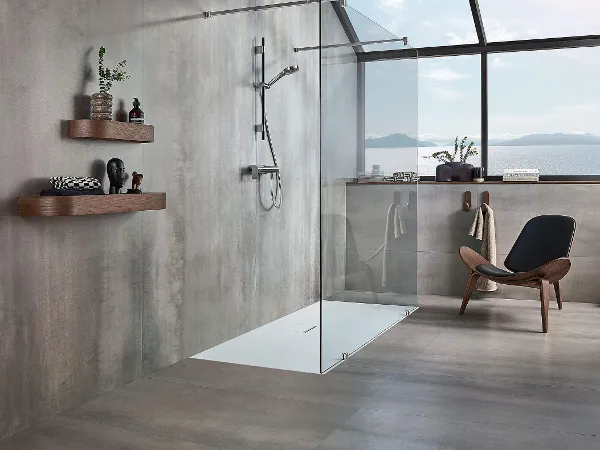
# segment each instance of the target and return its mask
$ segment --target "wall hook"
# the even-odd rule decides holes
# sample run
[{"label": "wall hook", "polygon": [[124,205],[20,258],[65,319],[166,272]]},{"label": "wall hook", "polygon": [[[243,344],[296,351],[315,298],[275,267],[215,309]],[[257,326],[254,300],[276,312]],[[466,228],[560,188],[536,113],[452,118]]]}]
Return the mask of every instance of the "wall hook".
[{"label": "wall hook", "polygon": [[483,192],[483,203],[488,204],[486,205],[490,206],[490,195],[488,191],[484,191],[486,192]]},{"label": "wall hook", "polygon": [[472,200],[471,195],[471,191],[466,191],[464,195],[463,210],[465,212],[470,212],[471,210]]}]

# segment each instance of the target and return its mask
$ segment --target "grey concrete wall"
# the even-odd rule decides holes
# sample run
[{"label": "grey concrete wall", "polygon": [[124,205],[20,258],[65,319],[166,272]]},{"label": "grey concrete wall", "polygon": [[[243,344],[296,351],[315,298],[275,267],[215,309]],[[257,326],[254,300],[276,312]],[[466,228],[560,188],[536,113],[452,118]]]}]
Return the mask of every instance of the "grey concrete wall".
[{"label": "grey concrete wall", "polygon": [[[467,246],[479,251],[482,243],[467,235],[476,209],[481,205],[483,191],[490,191],[490,203],[495,213],[498,249],[498,262],[501,266],[525,223],[534,216],[545,214],[562,214],[574,217],[578,226],[571,255],[572,269],[562,283],[564,300],[580,302],[600,303],[600,281],[594,274],[595,267],[600,263],[600,243],[597,239],[600,229],[600,207],[595,200],[600,193],[600,185],[590,184],[564,184],[508,185],[421,184],[418,188],[418,224],[417,233],[418,263],[417,277],[419,294],[462,296],[468,273],[458,254],[459,247]],[[348,189],[348,216],[352,219],[361,257],[365,258],[381,239],[382,229],[380,219],[394,191],[411,188],[400,185],[379,186],[351,185]],[[476,295],[521,299],[537,299],[538,294],[535,290],[508,286],[499,286],[497,292]],[[473,211],[468,213],[461,210],[465,190],[472,191]],[[366,287],[362,284],[348,287],[355,289]]]},{"label": "grey concrete wall", "polygon": [[[148,113],[158,122],[168,124],[158,134],[157,151],[144,153],[145,166],[154,167],[152,178],[157,190],[167,190],[170,199],[167,214],[144,216],[144,258],[151,264],[144,264],[144,372],[153,371],[218,344],[303,307],[319,299],[318,214],[319,93],[318,52],[294,53],[293,47],[318,44],[318,5],[218,17],[208,20],[179,20],[198,13],[197,5],[181,3],[173,9],[160,0],[147,0],[147,20],[144,47],[145,73],[144,84],[148,99]],[[267,204],[269,197],[269,179],[263,180],[260,191],[256,182],[240,173],[245,165],[272,163],[266,143],[259,140],[252,130],[259,114],[256,94],[253,86],[257,59],[252,52],[258,38],[266,37],[267,74],[271,78],[287,65],[298,64],[302,71],[291,77],[286,77],[267,93],[267,108],[272,135],[282,169],[284,202],[281,210],[264,211],[260,205],[259,194]],[[212,9],[235,7],[235,2],[211,2]]]},{"label": "grey concrete wall", "polygon": [[[0,437],[14,433],[42,417],[67,408],[287,314],[319,299],[319,103],[318,52],[295,54],[292,47],[318,44],[318,5],[312,5],[266,13],[250,13],[204,20],[196,17],[208,9],[231,8],[256,4],[249,0],[179,2],[166,0],[0,0],[0,147],[3,163],[0,176],[0,255]],[[37,193],[48,177],[59,174],[103,174],[105,161],[115,156],[123,158],[129,171],[143,171],[146,191],[167,191],[167,211],[134,214],[72,218],[22,219],[15,216],[17,195]],[[93,93],[96,84],[83,82],[86,65],[97,62],[94,54],[85,61],[88,48],[106,44],[110,64],[127,57],[130,80],[114,88],[115,98],[124,98],[129,110],[132,96],[140,96],[149,123],[156,124],[156,143],[147,145],[82,142],[63,138],[61,121],[76,117],[76,97]],[[258,184],[240,173],[245,165],[270,162],[264,144],[255,140],[256,95],[252,86],[256,69],[252,52],[255,38],[266,36],[269,75],[292,63],[301,65],[301,73],[281,81],[270,93],[268,104],[274,140],[279,152],[285,194],[283,210],[261,211],[258,201]]]},{"label": "grey concrete wall", "polygon": [[[142,214],[69,218],[16,218],[16,198],[23,194],[37,194],[51,175],[103,175],[105,162],[113,156],[123,157],[128,169],[142,169],[142,146],[74,141],[63,137],[61,121],[76,117],[75,107],[78,95],[93,93],[94,86],[84,82],[87,50],[102,43],[109,49],[106,61],[115,62],[127,57],[131,80],[114,89],[115,96],[128,98],[141,93],[142,66],[141,51],[142,33],[134,26],[142,21],[143,9],[140,2],[81,0],[48,2],[40,0],[1,0],[0,7],[0,154],[3,162],[0,172],[0,438],[29,425],[36,418],[77,405],[84,400],[133,380],[141,375],[141,284]],[[152,147],[145,147],[144,151],[157,151]]]},{"label": "grey concrete wall", "polygon": [[[498,249],[498,263],[502,265],[508,253],[526,222],[533,217],[542,214],[560,214],[572,216],[577,222],[577,230],[571,254],[572,269],[561,284],[565,301],[600,303],[600,281],[594,274],[596,265],[600,262],[600,242],[597,238],[600,227],[600,209],[596,200],[600,192],[600,185],[590,184],[539,184],[535,185],[517,185],[453,186],[446,188],[434,185],[419,186],[419,230],[419,292],[462,295],[466,273],[456,252],[461,245],[467,245],[479,251],[481,243],[465,235],[475,213],[465,213],[461,211],[460,197],[469,187],[474,196],[474,208],[481,204],[483,191],[490,191],[490,203],[495,213]],[[497,292],[478,295],[523,299],[538,299],[538,294],[535,290],[508,286],[499,286]],[[444,220],[449,220],[450,227],[439,227]],[[429,227],[438,223],[435,234]],[[450,282],[453,278],[463,282]]]}]

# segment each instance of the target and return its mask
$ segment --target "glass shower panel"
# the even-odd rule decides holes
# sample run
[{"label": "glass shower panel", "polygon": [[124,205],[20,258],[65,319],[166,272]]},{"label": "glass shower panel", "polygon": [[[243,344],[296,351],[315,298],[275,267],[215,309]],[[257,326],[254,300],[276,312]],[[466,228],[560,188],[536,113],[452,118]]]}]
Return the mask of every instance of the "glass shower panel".
[{"label": "glass shower panel", "polygon": [[[340,26],[339,13],[330,2],[323,2],[321,13],[321,265],[322,289],[321,312],[321,371],[325,372],[354,353],[412,312],[417,304],[416,292],[417,252],[417,184],[411,177],[411,172],[417,172],[418,150],[418,67],[417,53],[410,59],[366,63],[359,63],[357,55],[362,49],[350,47],[327,48],[328,45],[349,42],[349,33]],[[376,29],[376,25],[366,23],[361,26]]]}]

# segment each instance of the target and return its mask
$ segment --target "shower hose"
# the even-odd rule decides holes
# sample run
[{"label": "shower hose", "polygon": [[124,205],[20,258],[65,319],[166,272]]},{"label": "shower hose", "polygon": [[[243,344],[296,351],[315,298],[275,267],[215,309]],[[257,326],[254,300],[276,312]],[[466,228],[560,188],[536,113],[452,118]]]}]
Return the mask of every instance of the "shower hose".
[{"label": "shower hose", "polygon": [[[265,207],[266,210],[270,210],[274,208],[279,209],[281,208],[283,199],[283,193],[280,173],[279,172],[275,174],[271,174],[271,204],[269,207]],[[279,167],[275,150],[271,135],[269,128],[267,114],[265,110],[263,119],[268,143],[273,161],[274,167]]]}]

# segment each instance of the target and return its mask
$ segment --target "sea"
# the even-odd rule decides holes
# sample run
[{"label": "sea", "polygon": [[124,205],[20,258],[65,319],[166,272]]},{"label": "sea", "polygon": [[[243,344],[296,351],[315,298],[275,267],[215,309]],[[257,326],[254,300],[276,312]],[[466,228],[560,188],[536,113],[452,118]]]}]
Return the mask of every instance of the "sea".
[{"label": "sea", "polygon": [[[489,161],[489,175],[502,175],[503,169],[539,169],[541,175],[600,175],[600,145],[562,145],[560,146],[490,146],[488,155]],[[415,148],[366,148],[365,157],[367,171],[371,171],[372,166],[377,164],[385,174],[401,171],[413,171],[418,172],[420,176],[434,176],[436,166],[440,164],[437,160],[424,158],[435,152],[446,150],[453,154],[454,147],[424,147],[418,149],[418,156]],[[476,167],[481,164],[480,156],[469,158],[468,162]]]}]

